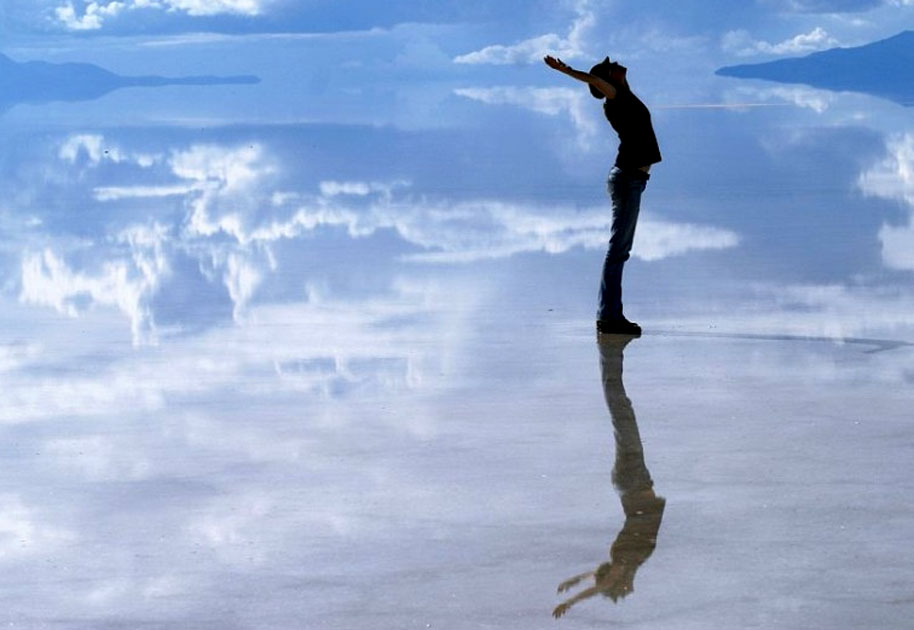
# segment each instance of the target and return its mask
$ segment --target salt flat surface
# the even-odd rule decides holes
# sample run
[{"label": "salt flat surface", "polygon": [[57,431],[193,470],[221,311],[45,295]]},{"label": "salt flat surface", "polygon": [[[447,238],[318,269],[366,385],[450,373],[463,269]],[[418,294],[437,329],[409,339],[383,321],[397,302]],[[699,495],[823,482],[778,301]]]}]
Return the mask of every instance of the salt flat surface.
[{"label": "salt flat surface", "polygon": [[[641,628],[758,628],[903,627],[914,606],[907,589],[914,516],[910,501],[914,431],[911,421],[911,346],[880,350],[877,344],[818,339],[748,339],[722,334],[649,329],[624,348],[624,372],[615,371],[629,397],[655,493],[667,499],[653,552],[637,568],[632,592],[615,602],[598,594],[552,621],[559,582],[609,561],[609,548],[627,520],[611,477],[617,450],[600,374],[621,350],[605,338],[600,345],[586,322],[563,322],[549,316],[520,329],[474,319],[459,349],[416,325],[397,331],[398,345],[408,356],[341,365],[304,355],[308,342],[339,333],[335,323],[306,328],[289,324],[290,310],[259,313],[259,323],[213,331],[204,356],[196,339],[118,359],[101,368],[30,383],[36,401],[14,388],[4,405],[3,492],[4,616],[23,627],[433,627],[594,627],[612,623]],[[80,415],[65,405],[80,400]]]}]

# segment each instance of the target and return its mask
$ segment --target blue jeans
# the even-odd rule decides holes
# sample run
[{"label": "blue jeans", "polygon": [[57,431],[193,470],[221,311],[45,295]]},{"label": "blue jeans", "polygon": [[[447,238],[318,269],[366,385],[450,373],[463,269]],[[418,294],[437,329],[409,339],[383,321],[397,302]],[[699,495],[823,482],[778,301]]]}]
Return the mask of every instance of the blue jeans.
[{"label": "blue jeans", "polygon": [[622,319],[622,275],[624,264],[629,258],[640,208],[640,200],[649,178],[648,174],[638,169],[628,170],[613,167],[608,177],[607,187],[612,203],[612,223],[610,240],[603,267],[599,296],[598,320],[609,321]]}]

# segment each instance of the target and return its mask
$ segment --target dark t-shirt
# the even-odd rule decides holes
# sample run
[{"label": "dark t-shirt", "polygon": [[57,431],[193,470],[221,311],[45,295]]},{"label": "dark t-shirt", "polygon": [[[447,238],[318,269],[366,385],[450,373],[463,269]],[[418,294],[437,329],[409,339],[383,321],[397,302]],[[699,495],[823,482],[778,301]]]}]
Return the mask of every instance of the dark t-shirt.
[{"label": "dark t-shirt", "polygon": [[628,88],[617,88],[616,98],[604,100],[604,112],[613,129],[618,133],[620,143],[615,165],[623,169],[634,169],[650,165],[662,161],[658,143],[652,126],[650,113],[647,107]]}]

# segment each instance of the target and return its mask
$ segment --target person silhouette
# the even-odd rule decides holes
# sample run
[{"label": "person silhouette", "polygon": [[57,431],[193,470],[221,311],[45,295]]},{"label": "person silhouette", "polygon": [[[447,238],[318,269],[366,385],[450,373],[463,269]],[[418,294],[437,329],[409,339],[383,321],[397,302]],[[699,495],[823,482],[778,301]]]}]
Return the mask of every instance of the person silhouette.
[{"label": "person silhouette", "polygon": [[619,495],[626,521],[610,547],[610,562],[601,563],[593,570],[582,573],[562,582],[558,587],[558,593],[566,592],[586,578],[593,578],[594,584],[561,603],[553,610],[553,617],[559,618],[578,602],[598,594],[604,595],[615,602],[634,591],[633,583],[636,571],[653,553],[665,506],[665,499],[654,494],[653,481],[645,463],[642,443],[632,403],[626,393],[622,379],[623,351],[627,344],[633,340],[633,336],[605,335],[598,339],[601,364],[601,375],[605,398],[612,420],[615,442],[615,460],[611,478]]},{"label": "person silhouette", "polygon": [[640,209],[641,198],[650,177],[650,167],[662,159],[648,108],[630,89],[627,79],[627,68],[607,57],[587,72],[575,70],[557,58],[547,56],[543,59],[549,67],[588,84],[592,96],[603,100],[604,115],[618,135],[619,143],[616,159],[607,179],[607,187],[612,203],[612,219],[610,239],[602,270],[596,325],[598,333],[640,335],[642,329],[623,315],[622,292],[622,274],[625,262],[629,259]]}]

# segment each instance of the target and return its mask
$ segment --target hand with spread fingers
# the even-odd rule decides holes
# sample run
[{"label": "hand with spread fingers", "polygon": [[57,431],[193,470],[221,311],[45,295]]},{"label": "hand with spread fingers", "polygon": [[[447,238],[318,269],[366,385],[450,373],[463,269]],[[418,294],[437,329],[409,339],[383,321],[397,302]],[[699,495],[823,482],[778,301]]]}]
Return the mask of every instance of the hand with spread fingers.
[{"label": "hand with spread fingers", "polygon": [[553,617],[557,619],[563,616],[571,606],[570,604],[566,603],[562,603],[555,608],[553,612]]},{"label": "hand with spread fingers", "polygon": [[570,68],[569,66],[559,59],[548,55],[544,57],[544,61],[549,67],[564,73],[567,73]]},{"label": "hand with spread fingers", "polygon": [[592,572],[587,572],[569,579],[561,583],[558,587],[557,592],[562,593],[577,585],[581,580],[587,577],[592,577],[594,573]]}]

